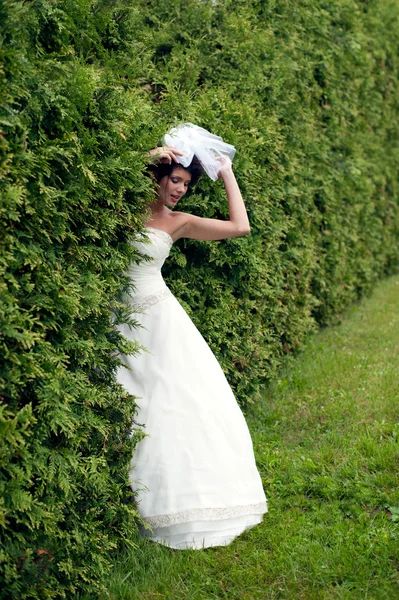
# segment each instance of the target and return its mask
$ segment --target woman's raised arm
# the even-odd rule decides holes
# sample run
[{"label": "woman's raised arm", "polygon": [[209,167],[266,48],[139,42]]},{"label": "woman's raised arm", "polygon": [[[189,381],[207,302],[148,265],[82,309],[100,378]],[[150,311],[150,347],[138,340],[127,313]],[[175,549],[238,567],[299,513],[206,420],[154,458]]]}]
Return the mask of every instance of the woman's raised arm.
[{"label": "woman's raised arm", "polygon": [[221,167],[218,172],[218,176],[223,180],[227,197],[229,209],[229,220],[225,220],[204,218],[193,215],[182,213],[182,226],[177,233],[179,237],[185,237],[200,240],[218,240],[247,235],[250,231],[250,226],[244,202],[229,159],[223,156],[217,159],[221,162]]}]

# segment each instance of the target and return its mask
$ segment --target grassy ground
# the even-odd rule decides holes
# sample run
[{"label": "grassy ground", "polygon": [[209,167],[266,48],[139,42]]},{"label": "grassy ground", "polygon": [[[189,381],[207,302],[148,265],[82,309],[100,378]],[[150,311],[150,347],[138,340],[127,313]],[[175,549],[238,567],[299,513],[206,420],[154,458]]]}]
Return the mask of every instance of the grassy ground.
[{"label": "grassy ground", "polygon": [[279,381],[266,391],[264,402],[247,415],[253,439],[258,464],[269,500],[269,512],[262,525],[246,533],[228,547],[201,551],[173,551],[140,539],[133,554],[116,557],[116,570],[109,586],[113,600],[174,599],[200,600],[223,599],[233,600],[268,599],[398,599],[399,593],[399,276],[379,284],[373,296],[350,310],[340,325],[314,335],[301,355],[292,361]]}]

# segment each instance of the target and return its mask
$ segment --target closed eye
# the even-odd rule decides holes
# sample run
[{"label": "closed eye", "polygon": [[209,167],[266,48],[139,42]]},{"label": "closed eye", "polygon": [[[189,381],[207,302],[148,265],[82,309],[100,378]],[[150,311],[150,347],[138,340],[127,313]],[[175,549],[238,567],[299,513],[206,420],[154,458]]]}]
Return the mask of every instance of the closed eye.
[{"label": "closed eye", "polygon": [[[171,181],[175,184],[180,183],[178,182],[182,181],[182,178],[178,177],[171,177]],[[184,186],[187,187],[189,186],[191,180],[188,180],[184,182]]]}]

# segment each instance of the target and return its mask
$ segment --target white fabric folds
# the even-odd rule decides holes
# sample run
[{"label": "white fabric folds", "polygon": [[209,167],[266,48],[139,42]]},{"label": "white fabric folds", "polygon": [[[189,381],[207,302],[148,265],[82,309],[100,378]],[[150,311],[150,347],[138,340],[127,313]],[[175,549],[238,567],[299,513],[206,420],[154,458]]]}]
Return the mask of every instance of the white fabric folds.
[{"label": "white fabric folds", "polygon": [[143,424],[146,435],[138,444],[131,464],[130,479],[132,488],[135,492],[141,517],[148,526],[142,533],[151,540],[178,549],[195,549],[228,544],[239,534],[261,522],[267,507],[261,479],[257,470],[249,431],[244,418],[220,365],[202,336],[180,304],[167,287],[161,273],[161,268],[174,242],[169,233],[147,226],[146,235],[134,241],[135,248],[153,259],[131,264],[129,275],[135,287],[134,295],[125,300],[138,311],[134,316],[139,326],[133,330],[126,324],[118,326],[126,339],[138,341],[148,351],[122,358],[128,369],[120,367],[117,380],[132,394],[138,397],[137,423]]},{"label": "white fabric folds", "polygon": [[235,155],[236,151],[235,147],[223,141],[221,137],[215,135],[202,128],[191,123],[183,123],[171,129],[164,137],[164,144],[173,146],[182,152],[183,156],[177,157],[180,164],[184,167],[188,167],[191,163],[195,155],[200,162],[208,176],[215,182],[218,177],[218,172],[222,164],[216,158],[223,156],[227,157],[232,161]]}]

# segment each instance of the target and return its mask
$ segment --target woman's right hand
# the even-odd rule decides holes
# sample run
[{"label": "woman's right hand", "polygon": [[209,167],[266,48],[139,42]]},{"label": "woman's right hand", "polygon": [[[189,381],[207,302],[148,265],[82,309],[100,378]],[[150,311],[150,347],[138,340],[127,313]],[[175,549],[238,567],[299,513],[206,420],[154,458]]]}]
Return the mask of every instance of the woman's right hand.
[{"label": "woman's right hand", "polygon": [[172,160],[177,163],[179,162],[177,156],[183,156],[182,152],[176,148],[172,146],[164,146],[158,147],[153,149],[149,151],[149,155],[152,157],[154,162],[160,162],[166,164],[171,164]]}]

